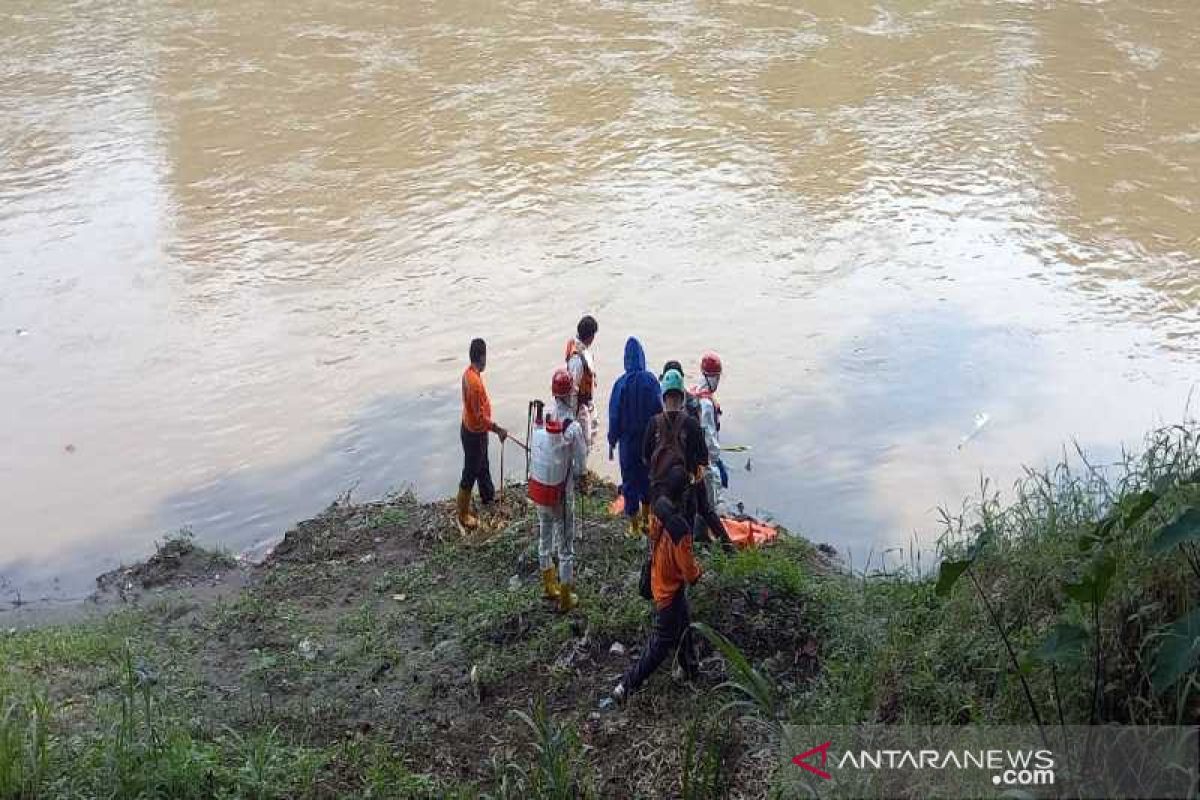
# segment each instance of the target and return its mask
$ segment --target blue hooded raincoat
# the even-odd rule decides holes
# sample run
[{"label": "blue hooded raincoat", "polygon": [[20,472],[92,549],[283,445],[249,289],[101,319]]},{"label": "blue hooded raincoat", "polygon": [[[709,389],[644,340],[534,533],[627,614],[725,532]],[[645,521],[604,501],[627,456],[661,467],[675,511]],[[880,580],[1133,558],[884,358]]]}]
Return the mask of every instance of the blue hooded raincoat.
[{"label": "blue hooded raincoat", "polygon": [[626,341],[624,357],[625,374],[617,379],[610,394],[608,436],[610,447],[619,446],[619,460],[622,476],[622,493],[624,497],[626,515],[634,516],[649,492],[649,466],[642,460],[641,449],[646,428],[652,418],[663,409],[658,377],[646,369],[645,353],[639,341],[633,336]]}]

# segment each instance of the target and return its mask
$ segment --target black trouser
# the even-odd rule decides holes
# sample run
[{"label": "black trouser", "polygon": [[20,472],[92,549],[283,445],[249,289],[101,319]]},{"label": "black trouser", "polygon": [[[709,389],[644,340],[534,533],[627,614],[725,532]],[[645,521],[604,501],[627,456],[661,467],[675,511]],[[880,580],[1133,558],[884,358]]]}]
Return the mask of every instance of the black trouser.
[{"label": "black trouser", "polygon": [[631,693],[643,683],[677,647],[680,664],[689,677],[694,676],[697,670],[696,658],[693,647],[690,623],[690,612],[685,589],[681,588],[668,606],[662,609],[656,609],[654,627],[646,647],[640,658],[627,673],[623,681],[627,693]]},{"label": "black trouser", "polygon": [[460,430],[464,457],[464,462],[460,484],[461,489],[471,491],[477,481],[481,499],[485,503],[490,503],[494,500],[495,490],[490,473],[490,466],[488,452],[488,432],[475,433],[470,431],[463,425]]},{"label": "black trouser", "polygon": [[694,540],[698,542],[718,541],[726,548],[732,549],[733,545],[721,519],[709,503],[707,487],[703,480],[693,485],[692,489],[695,515],[693,526]]}]

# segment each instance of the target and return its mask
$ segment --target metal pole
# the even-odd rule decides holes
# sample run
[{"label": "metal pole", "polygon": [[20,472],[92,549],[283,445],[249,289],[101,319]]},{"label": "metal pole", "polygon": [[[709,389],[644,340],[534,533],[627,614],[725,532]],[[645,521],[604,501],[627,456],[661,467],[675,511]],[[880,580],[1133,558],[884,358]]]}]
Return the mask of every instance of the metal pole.
[{"label": "metal pole", "polygon": [[[567,524],[567,504],[572,488],[572,466],[568,462],[567,476],[565,481],[561,500],[562,506],[562,528],[561,533],[563,542],[568,535]],[[555,555],[556,564],[560,559],[556,550]],[[552,541],[552,548],[555,546]]]},{"label": "metal pole", "polygon": [[[585,523],[586,521],[584,497],[582,481],[578,481],[577,484],[579,500],[579,526],[578,537],[581,542],[584,537]],[[587,470],[585,462],[584,475],[585,477]]]},{"label": "metal pole", "polygon": [[528,445],[531,440],[533,429],[533,417],[535,409],[536,400],[531,400],[528,406],[527,413],[527,433],[526,444],[524,447],[526,459],[526,470],[525,474],[526,482],[528,483],[531,471],[531,456]]}]

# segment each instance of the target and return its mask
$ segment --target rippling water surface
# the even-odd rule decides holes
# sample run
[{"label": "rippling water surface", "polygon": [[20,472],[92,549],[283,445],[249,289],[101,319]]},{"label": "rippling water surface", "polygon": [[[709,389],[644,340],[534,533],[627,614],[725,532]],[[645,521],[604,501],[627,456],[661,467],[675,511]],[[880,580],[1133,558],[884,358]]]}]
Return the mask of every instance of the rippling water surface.
[{"label": "rippling water surface", "polygon": [[[527,399],[541,393],[581,312],[598,316],[602,384],[618,375],[625,335],[642,337],[653,366],[715,347],[725,358],[726,441],[754,445],[752,471],[734,456],[734,496],[797,529],[857,554],[936,537],[935,506],[959,501],[985,472],[1007,483],[1024,463],[1043,464],[1071,437],[1104,453],[1183,412],[1200,356],[1200,5],[1192,2],[965,2],[654,3],[178,2],[8,0],[0,10],[0,580],[31,593],[78,593],[101,567],[144,552],[161,532],[190,525],[201,539],[241,549],[270,538],[351,486],[367,498],[407,484],[429,497],[449,494],[458,471],[457,383],[469,338],[482,334],[491,344],[490,386],[500,421],[519,429]],[[964,448],[955,448],[982,411],[992,422]]]}]

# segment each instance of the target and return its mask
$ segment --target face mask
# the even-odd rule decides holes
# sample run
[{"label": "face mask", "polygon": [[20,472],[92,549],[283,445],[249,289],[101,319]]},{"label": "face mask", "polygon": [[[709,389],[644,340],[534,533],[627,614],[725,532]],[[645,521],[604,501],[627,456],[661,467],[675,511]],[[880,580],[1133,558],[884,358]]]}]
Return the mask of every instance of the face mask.
[{"label": "face mask", "polygon": [[709,391],[714,392],[717,390],[720,380],[720,375],[713,375],[704,377]]}]

